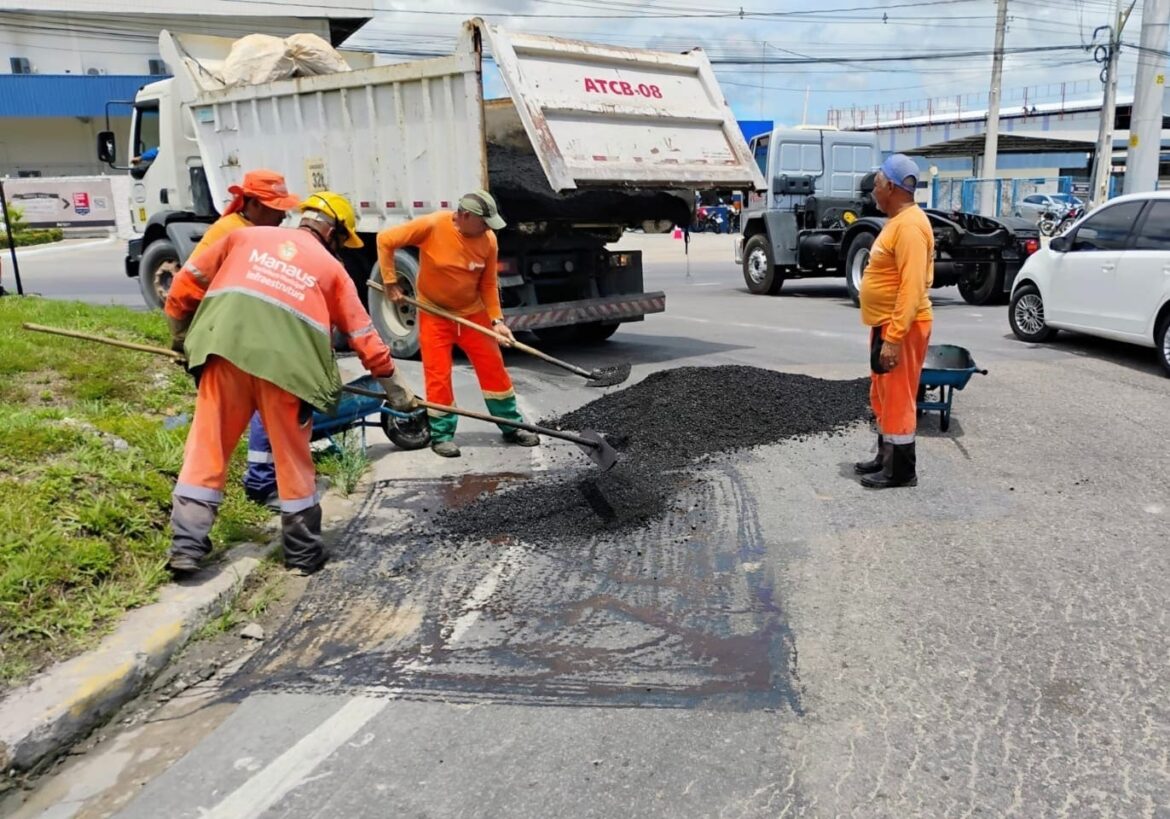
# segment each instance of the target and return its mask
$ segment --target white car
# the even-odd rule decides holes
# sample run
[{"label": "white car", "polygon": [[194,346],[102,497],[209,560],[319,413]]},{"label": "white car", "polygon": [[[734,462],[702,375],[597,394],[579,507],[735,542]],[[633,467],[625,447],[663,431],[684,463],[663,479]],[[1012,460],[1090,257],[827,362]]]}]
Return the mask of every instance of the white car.
[{"label": "white car", "polygon": [[1119,196],[1085,215],[1063,234],[1028,258],[1014,281],[1009,309],[1011,331],[1021,340],[1035,343],[1047,341],[1063,329],[1156,348],[1163,367],[1170,376],[1170,191]]}]

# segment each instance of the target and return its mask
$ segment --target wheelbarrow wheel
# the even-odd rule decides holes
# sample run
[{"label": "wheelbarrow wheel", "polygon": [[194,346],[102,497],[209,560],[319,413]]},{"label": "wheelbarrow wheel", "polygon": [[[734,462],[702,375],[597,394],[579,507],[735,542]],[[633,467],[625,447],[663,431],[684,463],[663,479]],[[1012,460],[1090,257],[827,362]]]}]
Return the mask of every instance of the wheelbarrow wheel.
[{"label": "wheelbarrow wheel", "polygon": [[425,416],[406,419],[400,419],[382,412],[381,417],[381,426],[387,437],[398,447],[407,451],[423,449],[430,445],[430,432],[429,425]]},{"label": "wheelbarrow wheel", "polygon": [[947,432],[950,426],[950,411],[945,410],[940,413],[940,419],[939,423],[940,431]]}]

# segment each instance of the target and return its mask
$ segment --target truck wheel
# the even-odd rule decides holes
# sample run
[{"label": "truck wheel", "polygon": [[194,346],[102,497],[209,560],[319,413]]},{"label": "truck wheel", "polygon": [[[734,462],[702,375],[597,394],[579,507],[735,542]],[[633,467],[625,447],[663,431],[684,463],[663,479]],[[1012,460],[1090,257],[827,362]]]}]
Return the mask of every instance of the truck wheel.
[{"label": "truck wheel", "polygon": [[584,325],[569,325],[540,328],[533,329],[533,333],[544,343],[554,345],[573,343],[582,339]]},{"label": "truck wheel", "polygon": [[997,265],[986,265],[982,264],[977,266],[975,274],[968,274],[961,277],[958,282],[959,293],[968,304],[975,305],[984,305],[998,303],[1002,303],[1002,274]]},{"label": "truck wheel", "polygon": [[[369,287],[369,311],[376,329],[395,357],[402,358],[416,358],[420,350],[417,309],[408,304],[393,305],[380,290]],[[399,249],[395,254],[395,267],[399,284],[408,296],[415,296],[419,262],[408,252]],[[378,263],[374,261],[369,281],[381,283],[381,273]]]},{"label": "truck wheel", "polygon": [[607,340],[616,332],[620,325],[618,324],[605,324],[598,322],[595,322],[579,326],[579,330],[580,340],[586,343],[601,343]]},{"label": "truck wheel", "polygon": [[170,240],[158,240],[149,245],[141,258],[139,268],[139,280],[140,290],[147,306],[154,309],[162,309],[164,305],[175,276],[181,267],[177,251]]},{"label": "truck wheel", "polygon": [[873,233],[865,232],[856,235],[850,243],[845,262],[846,282],[847,291],[854,306],[860,306],[860,288],[864,272],[870,258],[871,249],[876,237]]},{"label": "truck wheel", "polygon": [[778,295],[784,283],[783,272],[773,263],[772,250],[766,234],[758,234],[748,239],[743,251],[743,271],[745,283],[751,293],[759,295]]}]

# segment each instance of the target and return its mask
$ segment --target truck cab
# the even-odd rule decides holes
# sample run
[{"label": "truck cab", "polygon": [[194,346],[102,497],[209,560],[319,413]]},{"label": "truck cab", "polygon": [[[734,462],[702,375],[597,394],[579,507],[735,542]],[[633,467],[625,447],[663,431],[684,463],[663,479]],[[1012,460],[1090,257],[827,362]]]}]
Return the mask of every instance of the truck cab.
[{"label": "truck cab", "polygon": [[[859,301],[860,286],[871,248],[886,221],[872,197],[874,176],[882,160],[876,133],[817,128],[781,128],[754,137],[749,146],[767,185],[750,196],[735,249],[735,262],[742,267],[745,283],[752,294],[777,295],[788,278],[844,276],[847,293],[856,305]],[[957,285],[963,298],[973,305],[1005,301],[1013,279],[1025,257],[1039,248],[1037,228],[1019,219],[991,219],[976,215],[923,208],[933,227],[936,247],[934,287]]]}]

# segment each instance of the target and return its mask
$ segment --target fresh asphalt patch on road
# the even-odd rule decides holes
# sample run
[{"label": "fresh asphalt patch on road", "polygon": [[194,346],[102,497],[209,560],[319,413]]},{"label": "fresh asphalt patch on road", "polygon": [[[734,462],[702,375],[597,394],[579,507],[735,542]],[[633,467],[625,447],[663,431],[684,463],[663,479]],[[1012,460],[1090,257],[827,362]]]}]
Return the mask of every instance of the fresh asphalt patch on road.
[{"label": "fresh asphalt patch on road", "polygon": [[[740,710],[800,709],[793,641],[770,573],[760,567],[764,549],[753,496],[738,475],[732,454],[754,446],[843,431],[863,420],[867,411],[865,382],[828,380],[737,366],[666,370],[557,419],[556,426],[611,431],[623,451],[623,463],[610,474],[583,465],[531,478],[505,474],[448,479],[383,481],[375,486],[336,547],[337,559],[312,583],[294,615],[241,673],[244,691],[377,692],[403,697],[557,705],[698,707]],[[599,516],[588,491],[600,492],[616,511],[613,516]]]}]

